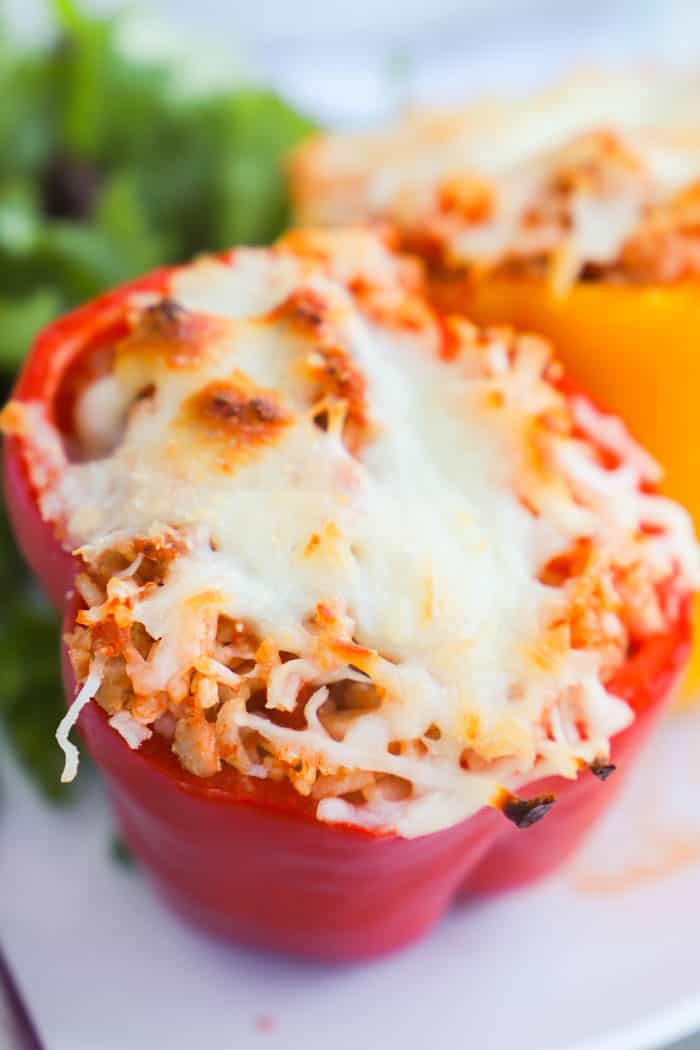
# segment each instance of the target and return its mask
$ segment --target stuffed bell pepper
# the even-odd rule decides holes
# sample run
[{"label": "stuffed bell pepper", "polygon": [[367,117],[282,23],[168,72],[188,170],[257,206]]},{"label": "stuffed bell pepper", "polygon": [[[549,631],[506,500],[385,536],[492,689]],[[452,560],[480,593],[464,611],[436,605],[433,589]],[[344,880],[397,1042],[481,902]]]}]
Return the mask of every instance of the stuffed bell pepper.
[{"label": "stuffed bell pepper", "polygon": [[293,233],[270,249],[242,249],[148,276],[58,320],[39,337],[4,415],[6,495],[19,541],[42,584],[64,611],[66,714],[57,731],[69,780],[78,769],[75,725],[105,777],[124,838],[167,901],[208,930],[254,945],[325,959],[359,959],[396,948],[425,932],[456,898],[523,885],[561,864],[610,800],[670,695],[689,653],[689,600],[699,578],[698,554],[689,515],[655,490],[660,470],[623,427],[566,379],[547,342],[506,329],[480,330],[459,315],[439,313],[426,296],[421,266],[367,231]]},{"label": "stuffed bell pepper", "polygon": [[700,338],[700,105],[697,81],[646,76],[581,80],[556,94],[536,100],[408,119],[382,136],[318,138],[300,149],[292,169],[298,211],[304,220],[333,223],[372,216],[389,220],[398,230],[403,244],[419,252],[430,264],[433,296],[443,308],[463,311],[481,324],[509,323],[552,339],[566,367],[602,404],[623,416],[633,433],[664,464],[663,492],[682,500],[700,523],[700,369],[696,351]]}]

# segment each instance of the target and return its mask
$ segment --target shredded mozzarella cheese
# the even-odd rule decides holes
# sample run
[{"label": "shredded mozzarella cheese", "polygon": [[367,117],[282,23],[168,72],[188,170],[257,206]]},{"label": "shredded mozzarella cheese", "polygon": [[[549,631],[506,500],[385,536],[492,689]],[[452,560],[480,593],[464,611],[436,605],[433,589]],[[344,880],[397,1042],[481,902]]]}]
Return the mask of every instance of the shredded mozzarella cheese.
[{"label": "shredded mozzarella cheese", "polygon": [[[272,250],[240,250],[227,262],[204,260],[175,272],[164,304],[143,305],[129,338],[117,348],[109,382],[121,407],[110,429],[100,429],[105,379],[98,397],[88,388],[76,412],[86,448],[100,458],[58,463],[58,438],[47,419],[25,431],[36,436],[30,457],[46,516],[54,519],[86,566],[88,607],[78,614],[77,636],[90,644],[90,670],[57,735],[66,753],[65,779],[77,770],[77,753],[67,736],[83,707],[95,696],[130,747],[139,747],[153,726],[173,734],[173,747],[185,767],[198,776],[214,775],[224,760],[252,777],[288,777],[299,792],[318,798],[318,819],[397,829],[403,835],[423,834],[454,823],[496,798],[498,790],[550,773],[574,777],[581,766],[609,753],[610,739],[634,718],[629,706],[606,689],[604,660],[624,662],[628,637],[619,580],[636,573],[639,623],[657,623],[657,588],[670,580],[681,593],[698,581],[698,555],[689,519],[681,509],[639,488],[657,469],[619,424],[575,399],[571,405],[549,380],[550,350],[540,340],[438,320],[415,289],[416,274],[369,233],[298,234]],[[545,566],[570,557],[582,542],[591,549],[584,567],[545,583]],[[621,458],[619,466],[604,465],[586,433]],[[104,631],[112,648],[107,662],[99,646]],[[29,404],[21,408],[29,422],[42,410]]]},{"label": "shredded mozzarella cheese", "polygon": [[64,768],[61,777],[61,782],[66,783],[73,781],[77,774],[79,763],[79,751],[69,738],[70,732],[76,724],[82,711],[94,698],[101,684],[105,661],[104,657],[97,654],[92,661],[89,672],[79,691],[56,730],[56,739],[65,756]]},{"label": "shredded mozzarella cheese", "polygon": [[116,730],[133,750],[138,750],[143,743],[152,737],[152,731],[147,727],[140,724],[126,711],[122,710],[109,719],[109,723],[112,728]]}]

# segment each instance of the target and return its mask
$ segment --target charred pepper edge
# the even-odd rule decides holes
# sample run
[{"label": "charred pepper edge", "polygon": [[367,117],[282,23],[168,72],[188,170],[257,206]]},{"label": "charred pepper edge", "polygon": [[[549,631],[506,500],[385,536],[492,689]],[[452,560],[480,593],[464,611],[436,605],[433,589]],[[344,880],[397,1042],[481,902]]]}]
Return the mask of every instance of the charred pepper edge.
[{"label": "charred pepper edge", "polygon": [[600,780],[604,782],[610,775],[616,771],[617,767],[614,763],[607,762],[605,759],[598,757],[591,762],[588,768],[589,768],[590,772]]},{"label": "charred pepper edge", "polygon": [[523,799],[513,794],[505,789],[501,789],[492,801],[492,805],[502,811],[503,815],[519,829],[526,829],[539,821],[549,812],[556,800],[555,795],[549,794],[536,796],[531,799]]}]

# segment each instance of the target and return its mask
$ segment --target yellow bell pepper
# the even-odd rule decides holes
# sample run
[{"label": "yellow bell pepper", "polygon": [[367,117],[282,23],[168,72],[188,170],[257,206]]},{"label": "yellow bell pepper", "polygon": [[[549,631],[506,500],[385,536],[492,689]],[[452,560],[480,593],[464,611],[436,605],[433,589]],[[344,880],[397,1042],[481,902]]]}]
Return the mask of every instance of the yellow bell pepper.
[{"label": "yellow bell pepper", "polygon": [[[545,280],[534,277],[486,277],[474,279],[449,276],[436,280],[435,296],[447,309],[459,308],[481,324],[506,323],[550,337],[569,372],[605,407],[620,414],[636,438],[654,454],[665,470],[665,479],[661,489],[688,507],[700,533],[700,281],[668,285],[617,285],[601,282],[578,282],[565,294],[558,296]],[[700,644],[696,644],[693,662],[687,678],[687,691],[700,688]],[[696,605],[696,637],[700,640],[700,600]]]}]

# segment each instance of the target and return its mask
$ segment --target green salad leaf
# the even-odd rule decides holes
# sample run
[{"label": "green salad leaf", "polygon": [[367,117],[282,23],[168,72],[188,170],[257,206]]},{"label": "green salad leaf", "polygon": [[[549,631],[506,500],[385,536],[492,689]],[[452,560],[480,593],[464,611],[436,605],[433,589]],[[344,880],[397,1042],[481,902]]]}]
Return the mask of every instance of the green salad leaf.
[{"label": "green salad leaf", "polygon": [[73,795],[73,785],[61,785],[60,778],[63,762],[63,756],[55,741],[55,730],[65,710],[62,687],[57,671],[59,652],[59,627],[57,619],[43,604],[19,597],[3,615],[0,649],[0,711],[6,736],[20,761],[46,796],[56,801],[66,801]]},{"label": "green salad leaf", "polygon": [[21,296],[9,297],[0,297],[0,370],[10,372],[24,355],[26,348],[35,334],[55,316],[61,305],[61,298],[53,287],[39,287],[34,291]]},{"label": "green salad leaf", "polygon": [[[35,334],[56,314],[159,264],[184,260],[201,251],[220,249],[236,243],[267,243],[282,231],[289,217],[283,166],[286,152],[312,130],[311,122],[269,89],[245,83],[189,92],[187,71],[176,53],[158,59],[124,46],[125,15],[98,17],[83,11],[74,0],[51,0],[54,37],[34,50],[12,45],[9,33],[0,31],[0,392],[6,394]],[[54,730],[64,708],[58,669],[58,625],[33,588],[2,514],[0,518],[0,580],[3,585],[3,606],[0,612],[0,714],[6,735],[38,785],[51,797],[67,797],[59,782],[62,755],[54,742]],[[206,67],[208,56],[202,52],[196,59]]]},{"label": "green salad leaf", "polygon": [[0,504],[0,585],[4,599],[0,608],[0,715],[6,737],[21,762],[47,797],[64,802],[73,794],[59,783],[63,757],[54,740],[55,729],[65,708],[58,667],[59,643],[59,620],[28,584],[26,570],[19,554],[14,546],[4,508]]}]

